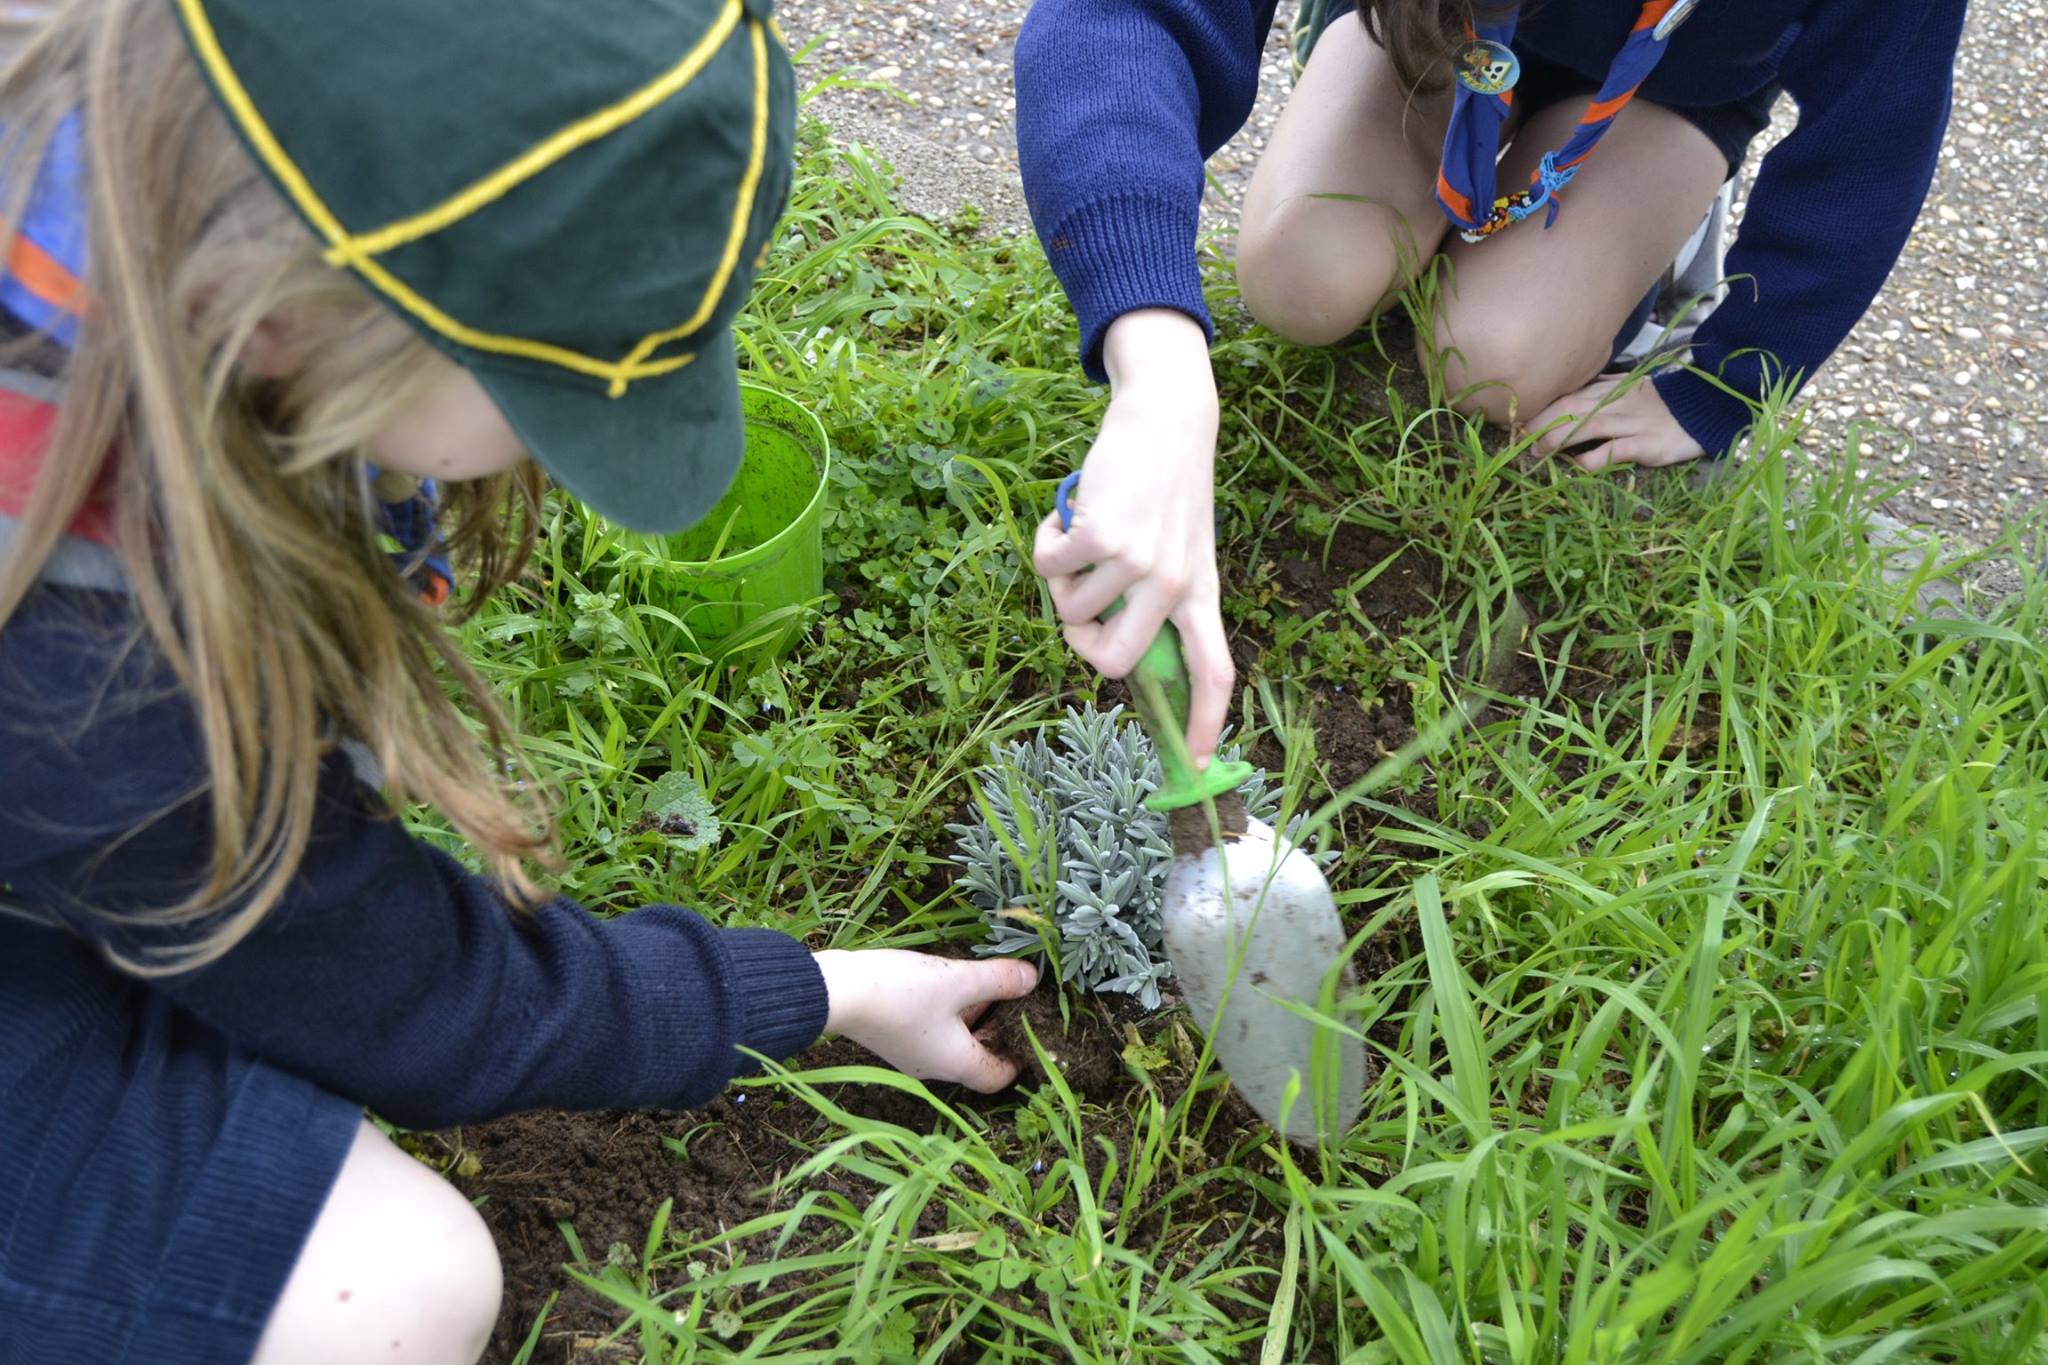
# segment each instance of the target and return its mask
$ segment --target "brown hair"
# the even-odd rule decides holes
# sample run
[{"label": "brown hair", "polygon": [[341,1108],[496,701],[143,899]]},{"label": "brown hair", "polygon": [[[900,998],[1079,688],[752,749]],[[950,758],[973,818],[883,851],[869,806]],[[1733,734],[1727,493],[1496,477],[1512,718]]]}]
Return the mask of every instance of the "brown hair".
[{"label": "brown hair", "polygon": [[[321,254],[312,235],[255,167],[209,94],[164,0],[66,0],[0,71],[0,105],[8,129],[0,207],[17,223],[43,149],[66,114],[82,111],[89,176],[89,308],[68,366],[66,395],[11,552],[0,563],[0,627],[21,604],[63,532],[96,489],[106,497],[139,624],[188,692],[204,747],[212,830],[209,875],[199,892],[149,918],[192,926],[190,947],[135,970],[182,970],[220,957],[279,903],[305,852],[314,817],[318,768],[338,735],[362,741],[380,762],[394,803],[428,802],[477,848],[516,897],[534,894],[522,867],[553,849],[547,818],[506,777],[514,745],[497,702],[456,648],[444,620],[417,599],[379,546],[377,508],[364,479],[365,444],[452,365]],[[540,475],[532,468],[447,490],[452,550],[474,576],[471,604],[516,575],[532,550]],[[290,374],[257,379],[236,363],[261,323],[283,318],[300,344]],[[451,693],[481,722],[481,743]],[[12,246],[12,228],[0,228],[0,260]]]},{"label": "brown hair", "polygon": [[1370,37],[1385,50],[1403,87],[1422,94],[1440,88],[1449,73],[1448,62],[1453,52],[1466,38],[1467,25],[1479,19],[1492,19],[1513,11],[1517,6],[1509,0],[1486,4],[1484,0],[1359,0],[1358,13]]}]

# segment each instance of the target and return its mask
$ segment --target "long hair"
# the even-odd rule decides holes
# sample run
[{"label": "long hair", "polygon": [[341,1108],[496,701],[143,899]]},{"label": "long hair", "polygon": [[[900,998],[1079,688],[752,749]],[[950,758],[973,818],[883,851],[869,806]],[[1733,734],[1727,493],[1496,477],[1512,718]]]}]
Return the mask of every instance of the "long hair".
[{"label": "long hair", "polygon": [[[20,606],[63,533],[92,496],[106,500],[137,623],[187,692],[204,746],[212,844],[206,884],[184,901],[149,910],[151,921],[188,925],[178,952],[134,969],[172,972],[218,959],[279,903],[304,855],[314,818],[318,767],[340,737],[360,741],[379,759],[394,803],[427,802],[477,848],[516,900],[534,895],[525,864],[552,856],[548,817],[507,778],[517,750],[495,699],[455,647],[443,617],[420,602],[383,552],[363,454],[368,442],[452,365],[320,253],[313,236],[258,170],[217,107],[164,0],[67,0],[20,42],[1,75],[0,260],[6,260],[44,149],[67,114],[83,116],[90,228],[85,311],[65,376],[65,397],[12,548],[0,564],[0,628]],[[541,476],[531,468],[447,490],[450,549],[473,577],[470,606],[518,574],[532,550]],[[256,377],[237,362],[266,323],[298,338],[282,376]]]},{"label": "long hair", "polygon": [[1514,0],[1397,0],[1359,0],[1358,13],[1369,35],[1385,50],[1403,87],[1422,94],[1440,88],[1449,77],[1451,55],[1466,38],[1466,25],[1476,18],[1492,18],[1515,10]]}]

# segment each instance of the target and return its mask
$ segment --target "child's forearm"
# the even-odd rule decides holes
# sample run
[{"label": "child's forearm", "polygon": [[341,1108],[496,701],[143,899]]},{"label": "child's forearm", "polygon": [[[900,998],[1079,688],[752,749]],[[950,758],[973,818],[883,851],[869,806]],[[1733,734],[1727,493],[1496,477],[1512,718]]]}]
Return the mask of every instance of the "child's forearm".
[{"label": "child's forearm", "polygon": [[[529,913],[510,910],[491,884],[386,824],[380,838],[336,859],[308,858],[311,884],[336,893],[286,906],[215,969],[164,983],[164,989],[238,1042],[407,1126],[447,1126],[531,1108],[690,1107],[707,1101],[750,1065],[740,1048],[786,1058],[808,1046],[825,1027],[825,981],[807,950],[785,935],[763,930],[722,930],[677,907],[657,906],[603,920],[564,900]],[[337,864],[350,861],[365,870],[352,875]]]},{"label": "child's forearm", "polygon": [[1275,10],[1272,0],[1036,0],[1018,36],[1015,64],[1020,169],[1036,227],[1080,321],[1083,363],[1098,378],[1103,334],[1114,319],[1136,308],[1170,306],[1207,325],[1195,244],[1204,160],[1245,122],[1256,94],[1263,44]]}]

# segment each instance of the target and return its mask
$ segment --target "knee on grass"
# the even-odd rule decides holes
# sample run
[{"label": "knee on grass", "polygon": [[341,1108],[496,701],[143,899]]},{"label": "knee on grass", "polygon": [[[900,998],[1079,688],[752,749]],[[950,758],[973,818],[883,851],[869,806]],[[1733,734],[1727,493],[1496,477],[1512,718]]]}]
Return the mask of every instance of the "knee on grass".
[{"label": "knee on grass", "polygon": [[325,1365],[373,1359],[393,1365],[473,1365],[484,1353],[503,1298],[502,1268],[494,1241],[476,1210],[454,1188],[365,1125],[289,1279],[256,1354],[253,1365]]},{"label": "knee on grass", "polygon": [[1487,310],[1481,315],[1448,303],[1439,313],[1432,339],[1418,334],[1418,348],[1423,366],[1441,365],[1445,393],[1459,410],[1498,424],[1528,421],[1559,398],[1591,382],[1608,356],[1605,347],[1595,354],[1541,319],[1530,319],[1513,309]]},{"label": "knee on grass", "polygon": [[1241,228],[1235,265],[1244,304],[1260,324],[1296,345],[1325,346],[1341,342],[1369,320],[1393,294],[1396,272],[1392,248],[1376,243],[1354,221],[1339,223],[1327,212],[1330,206],[1311,200],[1292,200],[1257,220],[1247,218]]}]

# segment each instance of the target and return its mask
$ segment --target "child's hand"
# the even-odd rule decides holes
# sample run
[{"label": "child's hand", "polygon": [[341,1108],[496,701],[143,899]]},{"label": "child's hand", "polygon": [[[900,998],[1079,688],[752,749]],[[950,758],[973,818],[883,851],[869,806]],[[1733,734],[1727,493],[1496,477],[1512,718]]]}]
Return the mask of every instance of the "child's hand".
[{"label": "child's hand", "polygon": [[[1214,459],[1220,417],[1205,332],[1187,315],[1163,308],[1128,313],[1110,326],[1103,357],[1112,381],[1112,401],[1084,464],[1070,533],[1055,512],[1037,530],[1033,565],[1047,581],[1069,646],[1090,665],[1113,679],[1127,676],[1168,620],[1178,628],[1192,688],[1186,740],[1198,765],[1205,765],[1217,747],[1231,704],[1235,672],[1222,619],[1215,538]],[[1106,624],[1097,619],[1120,596],[1127,606]]]},{"label": "child's hand", "polygon": [[954,1081],[986,1094],[998,1092],[1016,1080],[1017,1066],[994,1055],[972,1036],[971,1027],[992,1002],[1024,996],[1034,988],[1039,974],[1033,965],[1012,959],[958,960],[899,950],[874,949],[857,951],[827,950],[815,954],[830,996],[827,1031],[846,1035],[912,1078]]},{"label": "child's hand", "polygon": [[1583,470],[1596,471],[1613,464],[1633,464],[1651,467],[1667,466],[1701,458],[1706,452],[1674,419],[1654,384],[1644,380],[1618,393],[1614,392],[1628,377],[1604,377],[1550,405],[1528,424],[1530,430],[1542,432],[1535,445],[1546,454],[1554,454],[1568,446],[1592,445],[1571,457]]}]

